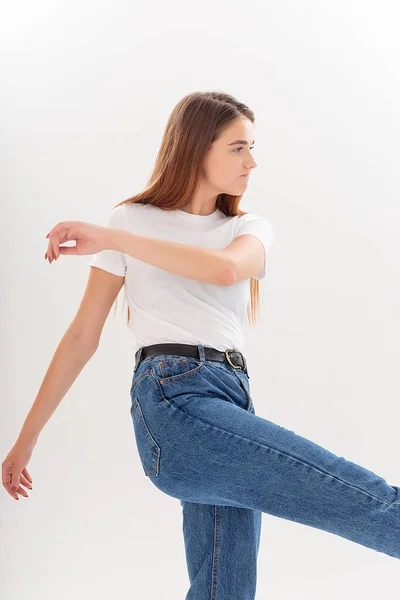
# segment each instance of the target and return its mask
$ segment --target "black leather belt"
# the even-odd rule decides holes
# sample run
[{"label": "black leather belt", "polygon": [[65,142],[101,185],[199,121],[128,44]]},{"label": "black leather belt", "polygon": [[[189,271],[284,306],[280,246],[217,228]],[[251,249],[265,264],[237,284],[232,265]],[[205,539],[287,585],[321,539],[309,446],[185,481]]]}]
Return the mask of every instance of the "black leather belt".
[{"label": "black leather belt", "polygon": [[[135,369],[141,361],[149,357],[157,355],[179,355],[191,358],[199,359],[199,351],[197,345],[193,345],[177,343],[160,343],[141,347],[135,354]],[[226,361],[234,368],[242,369],[247,375],[247,364],[244,355],[239,351],[228,349],[224,351],[220,351],[213,348],[204,346],[205,359],[218,361],[222,362]]]}]

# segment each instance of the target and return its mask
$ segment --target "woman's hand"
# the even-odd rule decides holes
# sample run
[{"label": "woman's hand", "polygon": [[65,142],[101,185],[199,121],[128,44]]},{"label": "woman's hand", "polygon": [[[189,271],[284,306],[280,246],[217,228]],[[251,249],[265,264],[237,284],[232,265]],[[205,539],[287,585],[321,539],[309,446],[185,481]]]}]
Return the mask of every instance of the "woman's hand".
[{"label": "woman's hand", "polygon": [[34,445],[17,442],[10,451],[2,464],[2,483],[4,487],[11,496],[18,500],[19,498],[18,493],[25,497],[29,497],[22,485],[32,490],[32,479],[26,468],[27,465],[31,457]]},{"label": "woman's hand", "polygon": [[[45,255],[45,259],[48,259],[50,263],[58,258],[60,254],[71,255],[87,255],[94,254],[103,250],[107,249],[107,244],[112,230],[110,228],[80,221],[67,221],[58,223],[49,233],[46,237],[49,238],[49,242],[48,249]],[[68,241],[77,241],[75,246],[61,246],[59,245]]]}]

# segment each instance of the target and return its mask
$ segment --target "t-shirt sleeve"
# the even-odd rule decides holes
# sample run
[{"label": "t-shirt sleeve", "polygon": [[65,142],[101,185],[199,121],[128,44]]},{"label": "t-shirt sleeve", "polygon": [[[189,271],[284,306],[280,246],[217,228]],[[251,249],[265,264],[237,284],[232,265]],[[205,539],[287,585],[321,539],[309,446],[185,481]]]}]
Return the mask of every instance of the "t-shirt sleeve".
[{"label": "t-shirt sleeve", "polygon": [[253,214],[247,213],[238,219],[238,225],[236,233],[234,237],[238,237],[244,234],[251,234],[258,238],[262,242],[264,249],[264,264],[262,269],[257,276],[254,276],[254,279],[260,280],[264,278],[266,274],[266,269],[267,251],[273,243],[273,230],[271,222],[265,217]]},{"label": "t-shirt sleeve", "polygon": [[[123,252],[112,250],[104,250],[93,255],[89,263],[89,266],[95,266],[119,276],[125,276],[127,267],[126,256]],[[119,229],[127,229],[126,224],[126,214],[125,205],[123,204],[112,209],[102,226]]]}]

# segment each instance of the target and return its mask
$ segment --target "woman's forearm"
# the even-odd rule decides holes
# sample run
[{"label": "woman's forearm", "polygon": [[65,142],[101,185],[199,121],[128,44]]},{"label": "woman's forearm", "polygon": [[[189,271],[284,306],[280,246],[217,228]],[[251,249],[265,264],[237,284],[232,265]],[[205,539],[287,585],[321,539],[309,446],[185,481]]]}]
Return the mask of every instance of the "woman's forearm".
[{"label": "woman's forearm", "polygon": [[222,251],[176,242],[143,236],[120,229],[110,229],[110,234],[108,240],[108,249],[120,251],[133,257],[174,274],[201,282],[210,283],[215,285],[230,286],[235,280],[232,266],[226,256]]},{"label": "woman's forearm", "polygon": [[62,338],[55,352],[35,400],[25,420],[17,441],[23,443],[35,445],[41,431],[83,368],[96,351],[96,347],[80,339],[68,329]]}]

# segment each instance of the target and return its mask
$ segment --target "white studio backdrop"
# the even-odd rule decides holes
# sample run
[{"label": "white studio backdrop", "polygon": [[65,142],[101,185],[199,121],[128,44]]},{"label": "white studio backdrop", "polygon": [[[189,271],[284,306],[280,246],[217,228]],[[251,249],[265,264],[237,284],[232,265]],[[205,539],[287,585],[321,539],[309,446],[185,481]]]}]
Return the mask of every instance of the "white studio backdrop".
[{"label": "white studio backdrop", "polygon": [[[114,204],[144,189],[154,163],[166,122],[174,104],[191,91],[215,90],[229,92],[256,111],[255,169],[240,207],[270,218],[275,232],[262,289],[262,314],[256,327],[246,329],[246,354],[257,413],[384,477],[391,485],[400,485],[399,420],[400,250],[399,158],[400,154],[399,9],[398,3],[351,0],[173,3],[90,2],[78,1],[3,3],[1,27],[1,263],[2,301],[0,450],[2,461],[13,446],[58,344],[78,309],[89,273],[89,256],[65,257],[51,264],[44,260],[47,232],[61,220],[80,220],[101,224]],[[167,600],[184,599],[188,586],[179,501],[162,493],[145,477],[137,453],[129,411],[134,342],[126,324],[126,305],[120,292],[116,316],[110,312],[97,353],[86,366],[42,432],[27,469],[33,477],[33,490],[16,502],[0,488],[0,600],[107,599],[113,596]],[[325,532],[264,514],[258,568],[257,599],[292,600],[374,600],[398,589],[399,563],[393,558]]]}]

